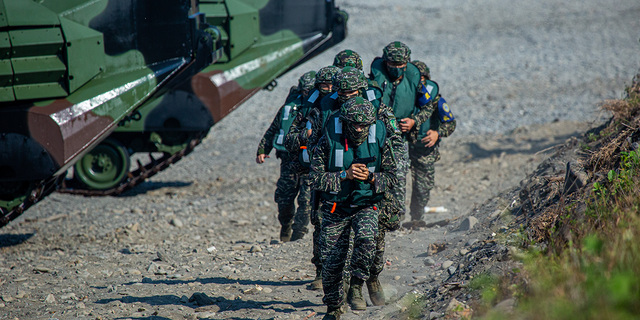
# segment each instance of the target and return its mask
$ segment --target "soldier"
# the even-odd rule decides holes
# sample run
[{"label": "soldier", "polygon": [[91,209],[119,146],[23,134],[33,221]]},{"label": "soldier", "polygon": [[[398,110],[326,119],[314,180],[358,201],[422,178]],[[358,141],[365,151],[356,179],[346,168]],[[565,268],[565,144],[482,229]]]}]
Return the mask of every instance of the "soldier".
[{"label": "soldier", "polygon": [[351,268],[351,281],[347,299],[352,308],[358,310],[366,309],[366,305],[362,297],[362,285],[368,279],[375,248],[375,237],[378,230],[378,209],[376,205],[384,198],[384,194],[396,181],[396,165],[390,142],[386,138],[386,130],[382,121],[376,120],[375,109],[371,103],[361,97],[356,97],[343,104],[339,111],[332,114],[327,123],[325,132],[314,149],[311,162],[310,178],[315,189],[320,191],[322,219],[321,240],[321,250],[323,266],[322,278],[324,293],[323,301],[328,308],[324,319],[339,319],[344,302],[343,273],[349,247],[349,238],[352,230],[354,234]]},{"label": "soldier", "polygon": [[[332,93],[332,78],[340,70],[336,67],[332,66],[328,66],[320,69],[316,74],[315,83],[315,89],[311,91],[305,100],[301,109],[292,123],[289,133],[285,137],[285,146],[294,159],[298,159],[298,173],[300,177],[300,194],[298,201],[302,198],[311,200],[311,190],[308,178],[310,163],[310,148],[316,144],[320,135],[320,130],[312,131],[312,126],[315,121],[320,121],[318,118],[320,105],[320,101],[327,95]],[[310,219],[314,227],[313,238],[313,253],[312,262],[316,268],[316,277],[309,287],[312,290],[318,290],[322,289],[322,266],[320,261],[319,242],[320,229],[321,218],[317,211],[312,209],[310,204],[303,213],[299,209],[295,218],[293,234],[292,233],[291,242],[302,238],[308,231],[306,227]],[[304,228],[297,228],[297,226],[304,226]]]},{"label": "soldier", "polygon": [[[280,177],[277,183],[274,199],[278,206],[278,219],[281,225],[280,240],[284,242],[290,241],[294,219],[295,209],[294,201],[299,191],[299,176],[296,171],[295,167],[291,165],[294,160],[284,146],[284,138],[300,107],[304,98],[313,87],[315,80],[315,71],[306,72],[299,80],[298,87],[292,87],[284,105],[278,111],[270,126],[265,133],[258,147],[256,162],[259,164],[264,163],[266,158],[270,158],[269,154],[272,148],[276,148],[276,158],[281,159],[280,172]],[[310,205],[308,200],[302,199],[298,199],[299,211],[306,211],[305,207]]]},{"label": "soldier", "polygon": [[404,220],[406,196],[406,177],[409,167],[409,150],[407,137],[410,131],[420,126],[431,117],[432,110],[427,106],[428,102],[425,98],[426,89],[420,81],[420,71],[413,65],[409,63],[411,50],[404,44],[397,41],[391,43],[384,48],[382,58],[377,58],[372,62],[370,78],[380,85],[383,92],[382,102],[393,110],[395,117],[399,119],[403,142],[402,151],[395,154],[398,162],[398,185],[391,191],[401,207],[400,212],[400,220]]},{"label": "soldier", "polygon": [[[382,121],[385,126],[387,138],[395,154],[404,152],[404,144],[393,112],[387,105],[382,102],[380,89],[376,87],[372,83],[367,81],[363,73],[354,67],[345,67],[342,72],[334,78],[334,86],[337,91],[337,98],[333,101],[330,96],[323,101],[323,113],[326,114],[335,108],[335,105],[339,105],[341,99],[356,97],[372,97],[371,101],[376,109],[376,118]],[[385,194],[385,199],[379,204],[379,219],[378,223],[379,229],[375,238],[376,248],[370,276],[366,283],[372,303],[377,306],[384,305],[385,298],[378,276],[382,272],[384,265],[385,237],[386,232],[396,230],[400,225],[401,220],[400,215],[402,207],[397,199],[391,194]],[[359,56],[353,52],[348,57],[358,57],[353,64],[358,65]]]},{"label": "soldier", "polygon": [[423,123],[418,130],[414,130],[410,136],[409,151],[411,166],[413,186],[410,207],[411,222],[404,225],[410,228],[425,226],[427,225],[422,219],[425,206],[428,204],[430,193],[434,185],[434,165],[436,161],[440,160],[440,154],[438,148],[441,138],[445,138],[451,135],[456,127],[456,122],[444,98],[442,98],[438,91],[438,84],[430,80],[430,74],[428,66],[424,63],[419,61],[411,61],[420,71],[422,84],[427,88],[427,94],[429,102],[429,108],[434,110],[429,120]]}]

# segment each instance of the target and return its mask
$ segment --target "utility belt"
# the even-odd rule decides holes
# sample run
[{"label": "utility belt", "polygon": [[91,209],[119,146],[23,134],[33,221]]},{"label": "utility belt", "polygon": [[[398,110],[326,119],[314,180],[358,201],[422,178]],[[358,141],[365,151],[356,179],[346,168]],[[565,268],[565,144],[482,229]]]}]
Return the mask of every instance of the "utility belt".
[{"label": "utility belt", "polygon": [[[347,204],[343,202],[331,202],[323,199],[319,200],[326,205],[331,207],[330,213],[335,213],[335,212],[337,208],[354,209],[362,209],[367,207],[369,206],[360,206],[351,204]],[[378,207],[374,205],[373,204],[373,209],[377,211]]]}]

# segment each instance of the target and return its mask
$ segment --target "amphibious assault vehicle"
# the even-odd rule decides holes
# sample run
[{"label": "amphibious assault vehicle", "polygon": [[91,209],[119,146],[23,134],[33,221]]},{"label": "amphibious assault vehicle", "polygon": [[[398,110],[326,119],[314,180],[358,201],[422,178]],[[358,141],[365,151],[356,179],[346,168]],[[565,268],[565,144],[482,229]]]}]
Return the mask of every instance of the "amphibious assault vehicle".
[{"label": "amphibious assault vehicle", "polygon": [[[346,32],[347,14],[337,8],[331,0],[0,0],[0,181],[0,226],[4,226],[30,206],[63,184],[63,191],[92,195],[116,195],[137,184],[183,157],[197,145],[213,125],[261,89],[274,87],[274,79],[344,39]],[[131,164],[131,154],[149,153],[149,161]],[[73,167],[73,180],[65,181],[67,170]],[[162,153],[155,158],[151,153]]]}]

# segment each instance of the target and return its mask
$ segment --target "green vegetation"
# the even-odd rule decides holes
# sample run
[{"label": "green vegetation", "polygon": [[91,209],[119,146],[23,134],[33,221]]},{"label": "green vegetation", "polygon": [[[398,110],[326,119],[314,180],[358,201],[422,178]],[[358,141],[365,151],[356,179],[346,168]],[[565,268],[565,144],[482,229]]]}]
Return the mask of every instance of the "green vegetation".
[{"label": "green vegetation", "polygon": [[[524,268],[516,277],[508,276],[496,279],[489,276],[475,277],[471,287],[480,291],[482,298],[478,311],[487,319],[639,319],[640,312],[640,151],[630,151],[640,126],[640,102],[637,86],[627,90],[629,97],[622,100],[610,101],[603,107],[614,112],[614,117],[609,126],[597,134],[591,134],[586,137],[587,142],[600,142],[600,147],[595,150],[581,146],[583,150],[591,150],[591,158],[585,160],[595,182],[580,194],[567,202],[552,208],[547,208],[544,214],[557,216],[548,234],[546,250],[540,251],[529,249],[523,258]],[[486,312],[496,303],[510,297],[518,298],[518,306],[511,315],[505,315],[495,311]]]}]

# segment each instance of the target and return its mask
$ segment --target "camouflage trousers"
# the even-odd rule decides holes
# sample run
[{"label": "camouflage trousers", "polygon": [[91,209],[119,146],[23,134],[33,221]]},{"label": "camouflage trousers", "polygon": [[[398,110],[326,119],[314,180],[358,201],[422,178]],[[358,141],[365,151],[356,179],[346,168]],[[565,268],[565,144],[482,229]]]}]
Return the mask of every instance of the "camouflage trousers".
[{"label": "camouflage trousers", "polygon": [[309,231],[308,226],[310,219],[312,207],[311,198],[311,192],[312,194],[311,186],[308,174],[299,174],[299,192],[297,200],[298,207],[295,214],[292,228],[293,230],[292,240],[302,239]]},{"label": "camouflage trousers", "polygon": [[329,307],[336,307],[342,305],[344,296],[343,274],[348,256],[351,232],[353,231],[353,248],[350,266],[350,275],[366,281],[369,277],[370,270],[375,248],[375,240],[378,229],[378,212],[371,207],[367,207],[354,212],[337,208],[332,214],[330,205],[323,203],[321,207],[322,217],[322,226],[320,235],[322,267],[322,280],[324,293],[323,302]]},{"label": "camouflage trousers", "polygon": [[424,207],[428,204],[430,196],[430,192],[433,188],[435,183],[435,172],[434,168],[435,162],[440,159],[440,154],[437,147],[433,148],[426,148],[422,145],[418,144],[411,144],[409,151],[409,155],[411,163],[412,181],[412,193],[410,207],[410,214],[413,221],[422,219],[424,211]]},{"label": "camouflage trousers", "polygon": [[385,248],[385,237],[387,232],[394,231],[399,228],[402,221],[399,218],[399,210],[398,205],[390,195],[386,195],[386,200],[381,201],[378,212],[378,232],[375,238],[376,248],[370,272],[370,278],[376,278],[383,270],[385,262],[384,256]]},{"label": "camouflage trousers", "polygon": [[278,205],[278,220],[283,227],[288,227],[293,225],[295,213],[295,200],[299,192],[300,186],[300,177],[297,171],[290,166],[291,160],[288,154],[278,154],[281,160],[280,169],[280,176],[277,182],[274,200]]},{"label": "camouflage trousers", "polygon": [[321,274],[322,270],[321,252],[320,247],[321,247],[321,243],[322,213],[320,209],[314,210],[312,208],[311,215],[311,222],[314,227],[313,236],[313,256],[311,262],[315,265],[317,274]]},{"label": "camouflage trousers", "polygon": [[406,180],[409,168],[409,150],[408,143],[405,139],[404,143],[404,147],[401,153],[396,154],[397,162],[397,176],[398,184],[392,187],[391,193],[397,200],[399,204],[401,209],[400,214],[401,221],[403,220],[406,212]]}]

